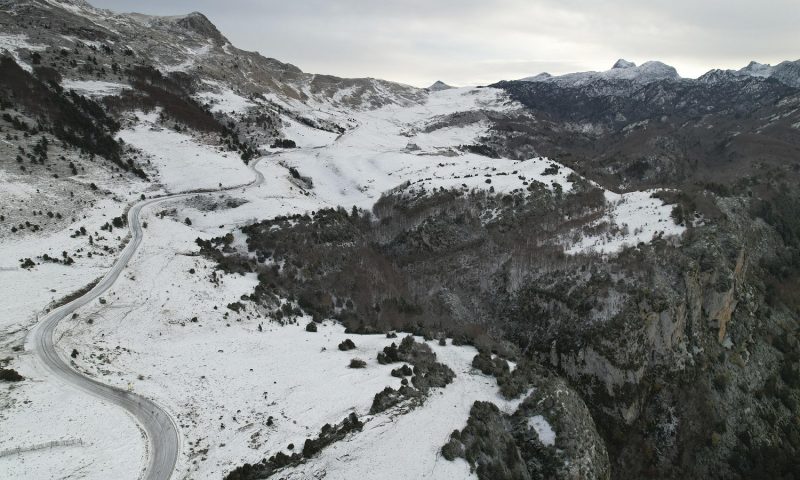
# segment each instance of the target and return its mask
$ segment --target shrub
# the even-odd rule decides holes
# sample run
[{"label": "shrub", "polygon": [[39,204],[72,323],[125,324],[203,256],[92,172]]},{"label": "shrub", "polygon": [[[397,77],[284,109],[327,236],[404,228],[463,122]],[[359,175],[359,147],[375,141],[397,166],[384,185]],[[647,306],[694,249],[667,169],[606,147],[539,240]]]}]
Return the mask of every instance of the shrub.
[{"label": "shrub", "polygon": [[357,358],[351,359],[349,367],[350,368],[358,369],[362,368],[365,368],[366,366],[367,365],[365,361]]},{"label": "shrub", "polygon": [[274,143],[271,146],[271,148],[296,148],[296,142],[292,140],[288,139],[276,139]]},{"label": "shrub", "polygon": [[237,302],[228,303],[227,308],[237,313],[238,313],[245,308],[243,307],[245,307],[243,303],[237,301]]},{"label": "shrub", "polygon": [[308,324],[307,325],[305,329],[308,332],[317,332],[318,330],[318,328],[315,322],[314,323],[313,321]]},{"label": "shrub", "polygon": [[354,343],[351,339],[347,339],[343,341],[338,345],[339,350],[343,351],[347,351],[355,349],[356,347]]},{"label": "shrub", "polygon": [[453,461],[457,458],[463,458],[465,455],[465,448],[460,439],[460,433],[458,430],[454,430],[451,434],[450,440],[441,449],[442,456],[449,461]]},{"label": "shrub", "polygon": [[16,370],[10,369],[0,368],[0,381],[18,382],[24,380],[24,377],[19,374]]},{"label": "shrub", "polygon": [[392,370],[391,372],[391,376],[401,378],[407,376],[412,376],[413,374],[413,370],[407,365],[403,365],[403,366]]}]

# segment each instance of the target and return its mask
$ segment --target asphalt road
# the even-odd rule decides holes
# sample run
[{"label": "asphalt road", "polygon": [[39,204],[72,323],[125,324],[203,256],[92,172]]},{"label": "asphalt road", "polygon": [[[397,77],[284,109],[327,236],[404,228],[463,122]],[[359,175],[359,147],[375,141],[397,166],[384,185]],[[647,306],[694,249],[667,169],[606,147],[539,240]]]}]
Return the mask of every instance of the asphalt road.
[{"label": "asphalt road", "polygon": [[264,176],[255,169],[258,159],[249,164],[255,176],[253,181],[244,185],[215,190],[201,190],[164,196],[141,201],[132,206],[128,213],[128,223],[131,233],[131,239],[107,274],[86,294],[48,313],[28,335],[27,347],[54,376],[90,394],[122,407],[135,418],[148,438],[147,465],[142,478],[146,480],[165,480],[171,477],[175,469],[180,444],[178,428],[173,418],[161,407],[153,401],[131,392],[107,385],[83,375],[71,367],[69,360],[59,355],[54,342],[54,332],[59,322],[83,306],[96,299],[111,287],[127,265],[140,245],[143,237],[143,231],[140,221],[140,214],[143,208],[159,203],[201,193],[219,192],[257,186],[264,183]]}]

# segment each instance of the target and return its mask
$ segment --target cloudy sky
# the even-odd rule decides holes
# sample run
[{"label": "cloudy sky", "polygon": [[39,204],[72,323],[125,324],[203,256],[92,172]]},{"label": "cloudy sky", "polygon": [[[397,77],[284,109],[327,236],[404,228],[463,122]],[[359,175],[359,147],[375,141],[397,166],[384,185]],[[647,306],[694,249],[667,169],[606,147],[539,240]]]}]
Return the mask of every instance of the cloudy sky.
[{"label": "cloudy sky", "polygon": [[170,15],[199,11],[207,15],[236,46],[297,65],[305,71],[352,77],[372,76],[424,87],[439,79],[454,85],[473,85],[533,75],[545,71],[556,74],[582,70],[607,70],[618,57],[640,63],[653,58],[675,66],[683,76],[696,77],[711,68],[740,68],[752,59],[767,63],[800,59],[800,6],[797,0],[365,0],[90,0],[95,6],[118,11]]}]

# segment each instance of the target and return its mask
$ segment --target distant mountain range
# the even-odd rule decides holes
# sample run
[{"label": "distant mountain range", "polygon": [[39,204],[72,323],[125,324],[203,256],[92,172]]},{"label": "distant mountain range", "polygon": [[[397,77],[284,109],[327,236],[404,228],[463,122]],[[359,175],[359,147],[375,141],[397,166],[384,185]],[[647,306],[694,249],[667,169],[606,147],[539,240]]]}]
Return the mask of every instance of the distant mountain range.
[{"label": "distant mountain range", "polygon": [[[662,80],[681,81],[694,81],[693,79],[686,79],[680,76],[675,68],[658,61],[648,61],[637,67],[635,63],[620,59],[608,70],[601,72],[578,72],[555,76],[545,73],[520,79],[529,82],[548,82],[564,86],[578,87],[599,81],[613,82],[619,80],[625,80],[640,84],[646,84]],[[724,70],[714,69],[699,77],[696,81],[705,82],[716,82],[723,78],[727,79],[746,76],[762,78],[772,78],[789,86],[800,87],[800,60],[795,61],[785,61],[774,66],[758,63],[754,61],[739,70]]]}]

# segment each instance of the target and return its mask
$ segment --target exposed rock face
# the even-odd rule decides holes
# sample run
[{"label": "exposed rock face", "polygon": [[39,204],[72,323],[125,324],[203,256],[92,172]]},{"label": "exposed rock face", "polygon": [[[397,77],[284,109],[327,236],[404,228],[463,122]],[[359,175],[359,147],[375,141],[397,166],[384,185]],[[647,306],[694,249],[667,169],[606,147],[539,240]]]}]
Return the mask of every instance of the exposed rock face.
[{"label": "exposed rock face", "polygon": [[176,18],[175,23],[177,26],[196,33],[203,37],[210,39],[218,46],[222,46],[228,41],[219,31],[214,24],[209,21],[209,19],[199,12],[193,12],[188,15]]},{"label": "exposed rock face", "polygon": [[[527,428],[527,434],[531,431],[530,419],[537,416],[543,417],[551,427],[555,435],[555,446],[557,450],[557,456],[561,461],[556,474],[556,478],[575,479],[611,479],[610,463],[603,439],[597,432],[592,416],[580,396],[563,380],[556,377],[549,377],[539,382],[533,394],[526,398],[512,418],[516,421],[517,431]],[[529,436],[529,442],[533,439]]]},{"label": "exposed rock face", "polygon": [[466,459],[481,480],[496,480],[501,479],[518,480],[556,478],[575,480],[584,479],[610,479],[610,464],[603,440],[597,432],[591,415],[579,395],[562,380],[552,376],[536,376],[534,393],[527,397],[512,415],[502,413],[493,403],[475,401],[465,428],[452,434],[447,444],[442,447],[442,454],[448,461],[460,457]]}]

